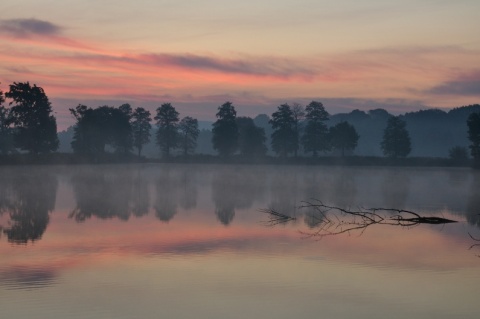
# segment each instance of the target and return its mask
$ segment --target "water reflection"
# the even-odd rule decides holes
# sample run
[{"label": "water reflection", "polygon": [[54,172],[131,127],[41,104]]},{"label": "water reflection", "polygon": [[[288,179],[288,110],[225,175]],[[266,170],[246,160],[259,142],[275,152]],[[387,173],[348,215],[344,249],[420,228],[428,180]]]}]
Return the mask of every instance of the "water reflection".
[{"label": "water reflection", "polygon": [[150,199],[149,186],[148,181],[142,172],[139,171],[134,174],[137,175],[133,178],[132,193],[132,212],[136,217],[140,217],[149,214]]},{"label": "water reflection", "polygon": [[[94,216],[103,219],[113,218],[115,217],[124,220],[128,220],[132,212],[132,201],[133,197],[132,189],[133,183],[132,172],[113,172],[108,170],[86,169],[76,173],[71,180],[72,187],[75,195],[76,203],[75,209],[71,212],[70,217],[74,218],[77,222],[82,222]],[[142,207],[143,203],[136,202],[136,207]],[[135,199],[138,200],[142,198],[136,196]]]},{"label": "water reflection", "polygon": [[9,219],[7,225],[2,227],[2,231],[7,237],[9,242],[18,243],[25,243],[40,239],[46,230],[50,218],[49,213],[55,209],[55,203],[58,184],[56,176],[42,169],[31,171],[25,171],[13,169],[2,176],[0,188],[0,213],[8,215]]},{"label": "water reflection", "polygon": [[278,169],[277,174],[271,174],[270,191],[270,203],[268,207],[276,210],[283,214],[291,216],[295,216],[300,201],[305,199],[299,193],[298,183],[299,185],[299,177],[297,172],[284,167]]},{"label": "water reflection", "polygon": [[[7,170],[0,167],[0,222],[4,230],[27,223],[10,219],[19,207],[38,212],[39,220],[25,212],[19,215],[35,225],[48,224],[48,235],[34,245],[11,245],[5,232],[0,243],[0,294],[2,298],[2,315],[13,318],[92,317],[141,318],[225,318],[232,314],[253,318],[273,318],[311,317],[321,314],[331,317],[366,318],[394,317],[477,318],[478,314],[476,303],[480,290],[478,246],[468,250],[473,241],[466,232],[479,239],[478,230],[464,222],[464,214],[476,226],[479,204],[480,174],[467,170],[452,174],[447,170],[380,169],[279,166],[244,166],[232,167],[166,165],[122,166],[74,167]],[[363,236],[330,236],[320,241],[302,240],[298,230],[314,232],[324,221],[315,209],[294,211],[300,201],[315,197],[336,206],[369,207],[400,205],[426,216],[450,216],[449,209],[454,206],[462,216],[454,216],[463,222],[443,226],[425,225],[418,227],[370,227]],[[257,211],[270,206],[296,216],[301,223],[268,228],[259,223],[265,217]],[[27,231],[23,238],[40,238]],[[394,193],[402,198],[398,201],[390,199]],[[407,176],[402,183],[399,174]]]},{"label": "water reflection", "polygon": [[186,210],[190,210],[196,208],[197,204],[198,192],[198,187],[199,181],[196,179],[198,178],[197,173],[195,169],[189,166],[188,166],[183,170],[181,171],[179,188],[181,189],[179,196],[179,203],[182,208]]},{"label": "water reflection", "polygon": [[24,267],[14,267],[0,271],[0,283],[1,283],[11,289],[24,289],[41,288],[49,286],[55,283],[57,278],[57,274],[55,270],[48,268],[44,269],[37,267],[30,267],[32,268]]},{"label": "water reflection", "polygon": [[334,175],[333,192],[331,198],[334,203],[339,206],[345,207],[349,207],[353,205],[358,205],[358,201],[356,200],[357,190],[356,173],[357,171],[353,170],[349,170],[342,169]]},{"label": "water reflection", "polygon": [[157,174],[159,175],[156,180],[156,200],[154,205],[155,215],[160,221],[164,222],[168,222],[176,215],[179,197],[179,193],[181,190],[181,185],[179,176],[177,171],[163,170]]},{"label": "water reflection", "polygon": [[235,215],[236,209],[250,209],[255,201],[260,201],[264,198],[266,185],[266,176],[264,171],[254,167],[250,169],[245,167],[238,167],[233,170],[228,167],[223,167],[214,173],[212,181],[212,199],[215,205],[215,213],[219,221],[224,225],[229,225],[233,220]]},{"label": "water reflection", "polygon": [[46,230],[51,213],[54,209],[58,185],[57,176],[63,181],[62,187],[70,190],[74,201],[68,204],[71,218],[80,223],[91,218],[127,220],[132,217],[148,216],[150,212],[161,222],[168,222],[187,211],[196,212],[214,212],[217,220],[223,225],[232,225],[242,210],[242,220],[259,221],[258,209],[270,208],[303,221],[307,227],[313,227],[322,221],[315,211],[297,210],[302,201],[318,199],[339,207],[381,207],[427,211],[431,213],[448,211],[465,216],[469,223],[480,227],[480,172],[463,169],[411,169],[405,168],[379,169],[279,166],[220,166],[198,165],[163,165],[133,166],[79,166],[61,170],[57,167],[2,169],[0,184],[0,222],[1,232],[10,242],[21,243],[38,240]]},{"label": "water reflection", "polygon": [[468,197],[468,202],[466,210],[466,218],[469,224],[480,227],[480,177],[478,174],[473,177],[472,183],[470,189],[470,193]]},{"label": "water reflection", "polygon": [[383,200],[384,202],[384,207],[392,208],[405,209],[407,200],[409,193],[410,179],[409,175],[405,174],[402,170],[395,168],[386,172],[384,176],[381,189],[382,189]]}]

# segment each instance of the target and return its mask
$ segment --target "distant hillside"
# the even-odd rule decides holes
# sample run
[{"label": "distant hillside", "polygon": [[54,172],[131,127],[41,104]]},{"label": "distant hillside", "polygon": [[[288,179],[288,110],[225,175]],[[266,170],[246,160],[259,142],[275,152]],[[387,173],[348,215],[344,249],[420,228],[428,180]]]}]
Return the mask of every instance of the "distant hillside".
[{"label": "distant hillside", "polygon": [[[455,146],[463,146],[467,147],[469,143],[467,135],[467,126],[466,122],[469,115],[474,112],[480,112],[480,105],[475,105],[465,106],[453,109],[447,112],[442,110],[434,109],[423,110],[407,113],[401,116],[406,121],[412,144],[412,152],[409,156],[447,157],[449,149]],[[380,145],[388,118],[391,114],[382,109],[377,109],[366,112],[355,110],[349,113],[337,114],[331,116],[328,125],[331,126],[343,121],[347,121],[355,127],[360,137],[355,154],[360,155],[382,155]]]}]

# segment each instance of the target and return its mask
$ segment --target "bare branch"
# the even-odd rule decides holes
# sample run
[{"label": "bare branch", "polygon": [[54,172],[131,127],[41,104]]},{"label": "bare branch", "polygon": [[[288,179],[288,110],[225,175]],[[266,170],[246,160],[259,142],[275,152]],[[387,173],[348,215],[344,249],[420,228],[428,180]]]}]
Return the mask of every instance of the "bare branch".
[{"label": "bare branch", "polygon": [[[318,214],[318,216],[310,215],[316,222],[313,232],[300,232],[307,237],[317,237],[321,238],[327,236],[336,235],[358,231],[360,235],[369,227],[376,224],[406,227],[410,227],[422,224],[440,224],[455,223],[456,221],[440,217],[428,216],[422,216],[417,213],[408,210],[389,208],[360,208],[356,210],[352,210],[334,206],[327,205],[318,200],[308,202],[303,202],[300,208],[313,210],[311,214]],[[296,220],[296,218],[279,213],[271,209],[265,209],[260,211],[269,215],[269,220],[266,224],[271,226]]]}]

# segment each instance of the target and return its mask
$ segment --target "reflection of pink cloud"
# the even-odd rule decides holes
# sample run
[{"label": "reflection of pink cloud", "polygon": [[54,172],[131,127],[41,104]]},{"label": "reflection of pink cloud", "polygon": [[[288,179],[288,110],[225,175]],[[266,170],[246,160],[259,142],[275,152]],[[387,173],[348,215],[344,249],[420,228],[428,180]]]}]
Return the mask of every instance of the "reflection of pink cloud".
[{"label": "reflection of pink cloud", "polygon": [[[49,233],[33,247],[26,247],[19,250],[18,246],[0,245],[0,255],[10,257],[2,262],[0,268],[7,269],[19,268],[24,269],[49,269],[56,273],[66,269],[131,257],[159,255],[221,254],[225,252],[244,253],[261,256],[267,254],[292,256],[296,258],[321,255],[331,261],[405,268],[446,270],[479,264],[473,252],[468,251],[469,241],[467,237],[463,238],[448,236],[434,228],[420,227],[406,229],[402,227],[384,227],[370,228],[363,236],[351,235],[333,236],[325,238],[320,241],[304,240],[298,232],[298,226],[292,227],[266,228],[260,225],[249,225],[233,224],[228,227],[208,223],[204,220],[186,216],[167,225],[161,223],[151,217],[132,219],[127,223],[116,220],[92,220],[84,224],[78,224],[69,219],[59,220],[54,218],[49,226]],[[23,254],[24,250],[30,250],[36,254]],[[58,256],[53,259],[48,256]]]}]

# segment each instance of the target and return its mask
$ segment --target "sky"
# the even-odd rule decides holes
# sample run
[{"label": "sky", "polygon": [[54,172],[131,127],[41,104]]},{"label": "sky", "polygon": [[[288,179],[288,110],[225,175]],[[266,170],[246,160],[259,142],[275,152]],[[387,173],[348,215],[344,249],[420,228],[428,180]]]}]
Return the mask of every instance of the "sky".
[{"label": "sky", "polygon": [[192,116],[202,120],[214,120],[217,107],[227,101],[233,102],[239,116],[254,116],[261,113],[271,114],[282,103],[306,104],[313,100],[321,101],[329,113],[347,112],[354,109],[367,110],[381,107],[395,114],[429,108],[448,109],[480,102],[480,1],[476,0],[339,0],[335,1],[317,0],[193,0],[189,1],[151,0],[62,0],[3,0],[0,4],[0,90],[7,91],[10,83],[28,81],[43,88],[50,99],[60,131],[75,122],[68,109],[80,104],[95,107],[103,105],[117,106],[126,103],[153,111],[163,103],[171,103],[182,116]]}]

